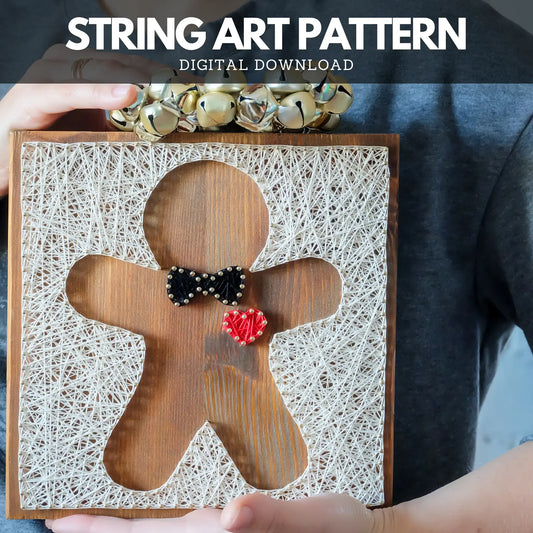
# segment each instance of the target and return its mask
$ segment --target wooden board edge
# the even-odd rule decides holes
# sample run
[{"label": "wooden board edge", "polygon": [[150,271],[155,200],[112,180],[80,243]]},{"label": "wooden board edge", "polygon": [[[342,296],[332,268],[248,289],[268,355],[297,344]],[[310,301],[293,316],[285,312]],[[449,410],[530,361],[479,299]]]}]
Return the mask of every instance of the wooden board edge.
[{"label": "wooden board edge", "polygon": [[21,265],[20,242],[20,221],[21,217],[20,204],[20,161],[21,139],[25,136],[19,132],[10,133],[10,170],[8,232],[8,295],[7,348],[7,393],[6,416],[6,498],[5,505],[6,519],[25,518],[24,513],[20,507],[20,502],[18,480],[18,427],[19,395],[21,344],[20,346],[21,326],[20,322],[21,316],[20,300],[21,288]]},{"label": "wooden board edge", "polygon": [[387,242],[387,334],[386,394],[384,440],[384,481],[385,507],[393,506],[393,480],[394,458],[394,419],[395,385],[396,332],[397,320],[397,289],[398,267],[398,225],[399,203],[399,136],[397,136],[395,146],[390,149],[390,179]]},{"label": "wooden board edge", "polygon": [[[247,132],[202,132],[193,134],[183,133],[177,133],[166,136],[160,143],[200,143],[204,142],[258,145],[265,145],[316,146],[333,145],[385,146],[391,149],[397,141],[398,134],[330,133],[332,134],[318,133],[303,134],[297,133],[257,133],[251,134]],[[53,131],[19,131],[15,134],[21,138],[20,142],[70,142],[141,142],[135,133],[113,131],[109,132]],[[221,142],[221,136],[225,138]]]}]

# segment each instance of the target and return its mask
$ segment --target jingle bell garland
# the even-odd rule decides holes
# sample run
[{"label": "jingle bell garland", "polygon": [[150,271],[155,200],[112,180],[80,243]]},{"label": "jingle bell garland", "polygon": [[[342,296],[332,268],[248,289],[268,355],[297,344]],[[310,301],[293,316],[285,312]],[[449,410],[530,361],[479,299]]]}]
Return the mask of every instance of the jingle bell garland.
[{"label": "jingle bell garland", "polygon": [[336,128],[340,121],[340,115],[349,108],[353,100],[353,92],[349,83],[327,71],[302,72],[286,71],[268,72],[262,84],[247,85],[242,71],[230,70],[212,71],[207,74],[203,83],[184,83],[174,69],[167,69],[155,74],[148,86],[137,86],[138,94],[137,100],[129,107],[109,112],[109,122],[122,131],[135,131],[141,140],[154,142],[173,132],[187,132],[216,130],[233,122],[246,130],[254,132],[293,132],[330,131]]}]

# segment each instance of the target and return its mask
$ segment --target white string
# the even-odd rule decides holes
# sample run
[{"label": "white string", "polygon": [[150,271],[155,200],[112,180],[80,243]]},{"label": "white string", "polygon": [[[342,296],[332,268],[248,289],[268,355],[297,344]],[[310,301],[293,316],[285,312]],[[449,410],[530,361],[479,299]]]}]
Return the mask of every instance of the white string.
[{"label": "white string", "polygon": [[82,143],[62,144],[38,142],[22,146],[22,361],[19,424],[19,484],[22,509],[99,508],[194,508],[223,505],[238,496],[255,490],[243,478],[208,421],[198,431],[170,478],[158,489],[140,492],[119,486],[108,475],[103,462],[104,447],[140,381],[144,362],[144,341],[140,335],[82,317],[70,306],[65,291],[67,274],[76,261],[89,254],[102,254],[159,270],[143,233],[143,212],[150,194],[164,176],[181,164],[208,159],[225,163],[247,173],[259,185],[269,210],[270,229],[267,243],[251,269],[257,271],[306,257],[320,257],[338,268],[342,281],[342,298],[337,312],[329,318],[276,334],[271,342],[269,360],[277,386],[308,447],[308,465],[299,478],[281,489],[261,491],[276,498],[293,499],[324,492],[347,492],[367,504],[383,504],[383,443],[385,392],[386,329],[386,234],[388,210],[388,149],[383,147],[314,147],[238,145],[217,143],[167,144],[127,143]]}]

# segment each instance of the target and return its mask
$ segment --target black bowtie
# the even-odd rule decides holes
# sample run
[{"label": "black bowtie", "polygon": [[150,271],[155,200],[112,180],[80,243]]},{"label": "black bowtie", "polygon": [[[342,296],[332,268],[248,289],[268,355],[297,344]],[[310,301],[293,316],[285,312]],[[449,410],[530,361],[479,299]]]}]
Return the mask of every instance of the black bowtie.
[{"label": "black bowtie", "polygon": [[242,267],[238,266],[230,266],[221,270],[214,274],[208,273],[199,273],[182,267],[172,266],[168,274],[166,287],[168,296],[173,303],[177,306],[187,305],[196,294],[201,294],[205,296],[209,294],[222,302],[223,304],[236,306],[239,302],[245,287],[245,277]]}]

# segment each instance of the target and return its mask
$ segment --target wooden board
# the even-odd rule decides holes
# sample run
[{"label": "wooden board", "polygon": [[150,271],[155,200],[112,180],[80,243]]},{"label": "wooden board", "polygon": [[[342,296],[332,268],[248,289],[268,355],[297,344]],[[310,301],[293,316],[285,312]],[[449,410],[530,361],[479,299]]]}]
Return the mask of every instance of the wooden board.
[{"label": "wooden board", "polygon": [[[147,349],[145,367],[139,388],[109,440],[103,460],[112,478],[126,487],[142,490],[158,487],[169,477],[202,421],[209,419],[246,481],[259,488],[281,487],[293,480],[306,468],[306,447],[275,386],[268,367],[268,343],[273,333],[333,314],[340,301],[341,282],[335,267],[317,259],[302,260],[250,275],[247,270],[264,245],[268,231],[268,213],[258,186],[241,172],[220,162],[204,161],[184,165],[171,172],[154,191],[145,209],[144,224],[146,237],[163,271],[154,271],[109,258],[90,256],[79,261],[70,272],[66,288],[70,302],[82,315],[144,335]],[[17,464],[21,320],[20,211],[20,151],[22,142],[135,141],[135,136],[123,133],[19,132],[12,135],[9,253],[8,389],[7,514],[8,518],[60,517],[73,511],[29,511],[20,509]],[[362,135],[232,134],[173,135],[166,142],[216,142],[258,144],[388,146],[391,172],[388,240],[386,415],[385,430],[385,504],[392,504],[393,423],[399,138],[395,135]],[[248,287],[240,304],[261,309],[270,321],[264,336],[253,344],[242,348],[227,335],[220,335],[220,304],[209,297],[186,308],[174,309],[162,290],[169,266],[178,265],[209,272],[237,263],[246,269]],[[185,510],[100,510],[96,513],[128,517],[180,516]],[[206,356],[176,359],[177,349]],[[175,318],[187,311],[188,322]],[[223,180],[225,187],[214,186]]]}]

